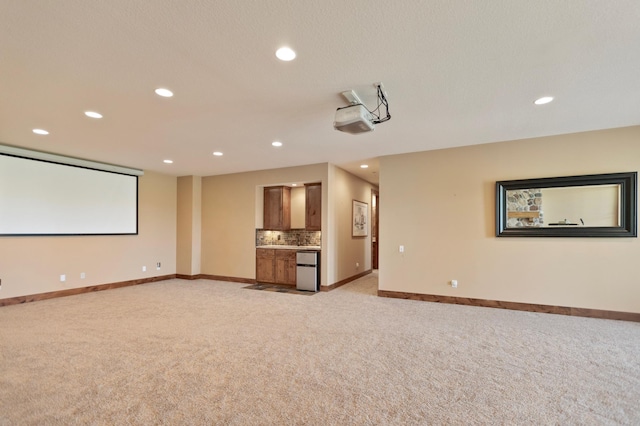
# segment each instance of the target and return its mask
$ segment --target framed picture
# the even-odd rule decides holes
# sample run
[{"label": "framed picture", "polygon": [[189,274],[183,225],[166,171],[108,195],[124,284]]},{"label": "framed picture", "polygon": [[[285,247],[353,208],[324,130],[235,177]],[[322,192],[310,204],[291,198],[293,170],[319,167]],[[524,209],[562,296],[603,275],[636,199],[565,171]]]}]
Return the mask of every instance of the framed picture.
[{"label": "framed picture", "polygon": [[368,235],[368,204],[366,203],[355,200],[353,200],[352,215],[352,237],[363,237]]}]

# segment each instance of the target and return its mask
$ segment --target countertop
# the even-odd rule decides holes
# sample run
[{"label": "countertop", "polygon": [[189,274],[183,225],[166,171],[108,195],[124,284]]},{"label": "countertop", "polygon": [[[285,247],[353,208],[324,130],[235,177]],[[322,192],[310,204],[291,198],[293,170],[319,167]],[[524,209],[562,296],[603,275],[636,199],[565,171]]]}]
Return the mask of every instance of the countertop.
[{"label": "countertop", "polygon": [[278,249],[299,250],[321,250],[321,246],[307,246],[285,245],[264,245],[262,246],[256,246],[257,249]]}]

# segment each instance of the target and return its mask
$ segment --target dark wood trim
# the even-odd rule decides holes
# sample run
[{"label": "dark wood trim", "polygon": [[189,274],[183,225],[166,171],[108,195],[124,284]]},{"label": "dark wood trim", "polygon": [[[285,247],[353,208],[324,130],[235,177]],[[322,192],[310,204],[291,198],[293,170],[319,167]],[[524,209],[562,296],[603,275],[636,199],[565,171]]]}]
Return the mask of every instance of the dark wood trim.
[{"label": "dark wood trim", "polygon": [[443,303],[505,309],[544,313],[605,319],[630,321],[635,322],[640,322],[640,313],[635,313],[582,308],[555,306],[491,300],[467,298],[426,294],[410,293],[392,291],[378,290],[378,296],[383,297]]},{"label": "dark wood trim", "polygon": [[176,278],[178,279],[191,280],[195,280],[199,279],[200,276],[198,275],[190,275],[180,274],[176,274]]},{"label": "dark wood trim", "polygon": [[331,291],[350,282],[367,275],[371,273],[373,271],[370,269],[368,270],[348,278],[342,280],[330,285],[326,286],[320,286],[320,291]]},{"label": "dark wood trim", "polygon": [[213,275],[203,274],[198,274],[195,279],[204,279],[220,281],[235,282],[240,283],[251,284],[255,284],[258,282],[254,279],[246,278],[233,277]]},{"label": "dark wood trim", "polygon": [[182,274],[176,274],[176,278],[180,279],[189,280],[194,280],[203,279],[221,281],[234,282],[250,284],[255,284],[258,282],[254,279],[222,276],[205,274],[188,275]]},{"label": "dark wood trim", "polygon": [[166,275],[120,282],[98,285],[69,289],[44,293],[16,297],[3,299],[0,299],[0,307],[5,306],[50,299],[75,295],[93,292],[113,289],[142,284],[159,281],[167,280],[176,278],[176,274]]}]

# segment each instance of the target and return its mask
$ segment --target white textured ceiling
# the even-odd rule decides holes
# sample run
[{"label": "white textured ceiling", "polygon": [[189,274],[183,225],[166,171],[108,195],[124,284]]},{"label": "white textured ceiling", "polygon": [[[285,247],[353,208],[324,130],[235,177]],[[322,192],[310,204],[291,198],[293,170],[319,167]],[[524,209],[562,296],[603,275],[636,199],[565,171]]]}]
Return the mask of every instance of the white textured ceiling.
[{"label": "white textured ceiling", "polygon": [[[100,1],[80,0],[42,1],[4,0],[0,2],[0,143],[177,175],[209,175],[326,162],[332,163],[377,182],[375,158],[385,155],[640,124],[640,1],[636,0],[485,0],[406,0],[394,2],[378,0],[232,0],[118,0]],[[393,119],[377,126],[375,132],[353,136],[336,131],[332,127],[335,109],[346,104],[338,93],[353,88],[368,102],[373,102],[373,82],[384,82]],[[273,52],[284,44],[297,50],[297,60],[287,63],[277,60]],[[541,108],[532,104],[542,94],[556,96],[554,102]],[[169,87],[176,95],[169,100],[154,95],[156,87]],[[99,110],[105,118],[95,121],[82,115],[84,110]],[[375,166],[363,172],[357,166],[366,159]],[[32,128],[49,129],[49,136],[33,135]],[[270,145],[275,139],[285,143],[279,150]],[[212,151],[224,151],[224,157],[212,157]]]}]

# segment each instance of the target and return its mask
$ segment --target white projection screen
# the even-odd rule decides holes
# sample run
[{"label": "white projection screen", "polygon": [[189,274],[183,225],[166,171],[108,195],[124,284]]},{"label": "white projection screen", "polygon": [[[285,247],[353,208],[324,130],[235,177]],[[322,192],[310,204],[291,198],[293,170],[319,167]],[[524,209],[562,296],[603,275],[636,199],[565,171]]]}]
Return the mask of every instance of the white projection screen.
[{"label": "white projection screen", "polygon": [[64,164],[0,154],[0,236],[84,235],[134,235],[138,233],[138,180],[137,176],[123,174]]}]

